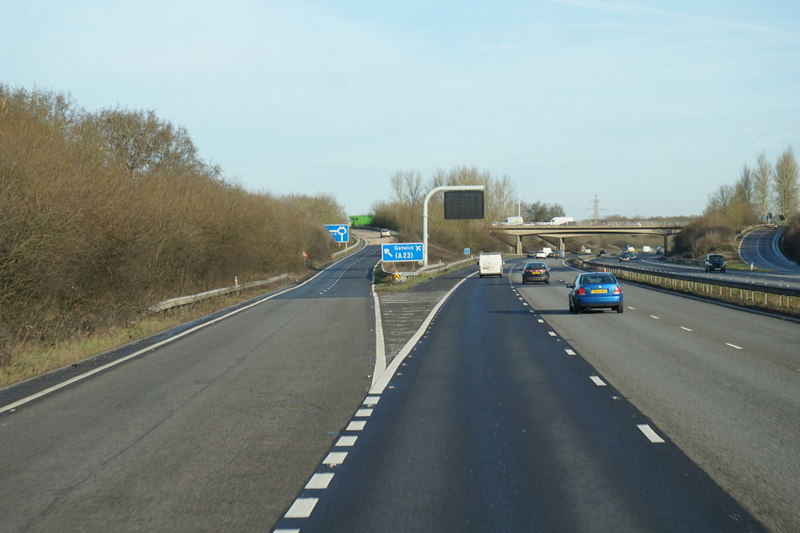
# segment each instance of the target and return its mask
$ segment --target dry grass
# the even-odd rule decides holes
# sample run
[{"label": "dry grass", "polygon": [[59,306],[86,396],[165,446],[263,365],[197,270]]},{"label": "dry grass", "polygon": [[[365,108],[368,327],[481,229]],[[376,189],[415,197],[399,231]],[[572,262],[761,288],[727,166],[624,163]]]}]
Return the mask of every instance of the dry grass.
[{"label": "dry grass", "polygon": [[87,114],[62,95],[11,90],[0,84],[0,330],[0,374],[23,368],[22,374],[56,366],[94,350],[99,337],[110,339],[97,345],[99,350],[131,335],[128,325],[140,318],[142,310],[156,301],[230,285],[236,276],[243,282],[304,269],[303,249],[312,263],[325,261],[336,248],[322,225],[347,219],[342,209],[331,197],[257,195],[223,180],[220,169],[208,166],[199,158],[187,133],[147,112],[116,110]]}]

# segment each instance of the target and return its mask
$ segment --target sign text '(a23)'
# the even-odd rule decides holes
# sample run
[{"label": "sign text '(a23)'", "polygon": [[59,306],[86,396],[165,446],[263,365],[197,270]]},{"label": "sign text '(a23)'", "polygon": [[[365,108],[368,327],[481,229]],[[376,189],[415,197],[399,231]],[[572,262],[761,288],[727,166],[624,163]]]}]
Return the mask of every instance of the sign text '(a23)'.
[{"label": "sign text '(a23)'", "polygon": [[423,261],[423,243],[393,243],[391,244],[383,244],[381,256],[384,262],[413,261]]}]

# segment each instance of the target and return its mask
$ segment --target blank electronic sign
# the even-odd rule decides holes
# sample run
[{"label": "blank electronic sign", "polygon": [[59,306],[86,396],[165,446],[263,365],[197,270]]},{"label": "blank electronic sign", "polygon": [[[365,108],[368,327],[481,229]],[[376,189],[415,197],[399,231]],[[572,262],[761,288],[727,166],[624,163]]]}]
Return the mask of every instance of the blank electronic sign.
[{"label": "blank electronic sign", "polygon": [[483,191],[477,190],[473,191],[445,191],[444,196],[444,219],[484,219],[484,202]]}]

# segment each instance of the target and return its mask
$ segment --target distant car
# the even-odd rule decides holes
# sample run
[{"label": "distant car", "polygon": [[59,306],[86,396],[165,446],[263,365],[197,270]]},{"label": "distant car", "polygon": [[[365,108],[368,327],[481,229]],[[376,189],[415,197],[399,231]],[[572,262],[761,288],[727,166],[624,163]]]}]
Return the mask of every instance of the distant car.
[{"label": "distant car", "polygon": [[630,252],[624,251],[619,254],[618,258],[620,262],[626,261],[630,261],[631,257],[631,256]]},{"label": "distant car", "polygon": [[566,285],[571,289],[568,297],[569,303],[569,309],[571,313],[580,313],[586,309],[597,308],[609,308],[621,314],[624,310],[622,290],[620,284],[614,275],[608,272],[586,272],[578,275],[573,283]]},{"label": "distant car", "polygon": [[380,232],[380,236],[381,238],[386,237],[391,237],[391,233],[389,229],[381,229]]},{"label": "distant car", "polygon": [[723,273],[726,272],[726,265],[724,257],[722,254],[707,254],[705,261],[705,271],[708,272],[718,270]]},{"label": "distant car", "polygon": [[605,249],[601,249],[598,254],[598,256],[603,256],[607,254],[607,251]]},{"label": "distant car", "polygon": [[528,251],[527,253],[526,251],[526,257],[529,258],[535,258],[536,256],[536,252],[532,251]]},{"label": "distant car", "polygon": [[545,251],[541,250],[539,251],[537,251],[535,255],[536,258],[543,258],[541,259],[547,258],[547,254]]},{"label": "distant car", "polygon": [[546,264],[542,262],[530,262],[526,264],[522,274],[522,283],[524,284],[530,282],[543,282],[549,285],[550,281],[550,273]]}]

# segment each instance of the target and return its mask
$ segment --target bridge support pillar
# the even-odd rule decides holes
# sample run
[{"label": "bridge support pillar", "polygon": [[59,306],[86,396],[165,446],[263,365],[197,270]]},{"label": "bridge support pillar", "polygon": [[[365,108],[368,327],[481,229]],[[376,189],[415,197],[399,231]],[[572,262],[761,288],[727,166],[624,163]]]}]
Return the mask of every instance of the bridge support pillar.
[{"label": "bridge support pillar", "polygon": [[524,254],[523,253],[522,246],[522,237],[520,236],[516,236],[515,254],[520,255]]},{"label": "bridge support pillar", "polygon": [[563,237],[559,237],[559,243],[558,250],[560,250],[564,251],[564,239]]}]

